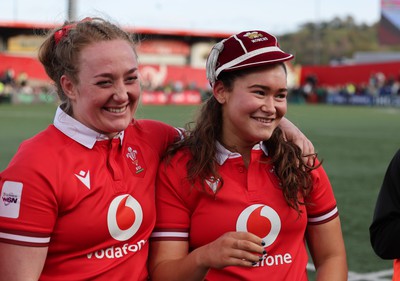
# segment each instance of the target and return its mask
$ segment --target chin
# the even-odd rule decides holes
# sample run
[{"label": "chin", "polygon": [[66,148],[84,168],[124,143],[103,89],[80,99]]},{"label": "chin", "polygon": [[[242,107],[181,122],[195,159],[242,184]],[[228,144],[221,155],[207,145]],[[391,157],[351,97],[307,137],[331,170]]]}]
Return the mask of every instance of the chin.
[{"label": "chin", "polygon": [[262,140],[266,140],[270,138],[271,138],[271,137],[274,132],[272,129],[272,131],[268,130],[267,132],[264,132],[258,135]]},{"label": "chin", "polygon": [[121,122],[110,124],[109,131],[112,132],[120,132],[126,129],[128,126],[130,122],[124,121],[125,122]]}]

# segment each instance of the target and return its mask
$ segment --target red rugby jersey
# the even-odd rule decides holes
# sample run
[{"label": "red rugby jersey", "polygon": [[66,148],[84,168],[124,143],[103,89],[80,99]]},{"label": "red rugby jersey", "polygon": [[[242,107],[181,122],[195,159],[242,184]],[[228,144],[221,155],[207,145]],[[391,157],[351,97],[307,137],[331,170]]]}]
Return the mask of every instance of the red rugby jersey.
[{"label": "red rugby jersey", "polygon": [[[247,231],[256,234],[266,242],[267,257],[252,268],[247,268],[230,266],[222,270],[210,270],[205,280],[307,280],[306,268],[308,257],[305,242],[305,233],[307,224],[314,224],[323,223],[333,219],[338,215],[335,198],[328,178],[322,167],[313,171],[314,187],[309,199],[312,205],[306,207],[301,206],[302,213],[299,217],[297,212],[287,205],[272,166],[266,163],[267,158],[266,153],[260,149],[260,145],[256,145],[252,151],[250,166],[246,169],[240,154],[230,152],[218,144],[219,148],[218,161],[220,165],[219,172],[225,183],[215,197],[206,195],[195,188],[191,188],[185,179],[186,174],[186,164],[189,158],[188,152],[180,151],[171,161],[170,165],[162,164],[160,169],[156,186],[157,221],[155,230],[152,235],[153,240],[188,240],[192,250],[213,241],[225,233],[231,231]],[[214,188],[215,183],[208,183],[211,192]]]},{"label": "red rugby jersey", "polygon": [[155,223],[154,189],[156,173],[160,158],[167,145],[176,137],[177,132],[174,128],[160,122],[148,120],[133,121],[117,138],[110,140],[84,126],[58,109],[55,119],[55,123],[33,138],[23,142],[10,164],[0,175],[0,188],[2,200],[0,204],[0,242],[31,246],[48,246],[48,254],[40,280],[147,280],[146,262],[148,254],[148,240]]}]

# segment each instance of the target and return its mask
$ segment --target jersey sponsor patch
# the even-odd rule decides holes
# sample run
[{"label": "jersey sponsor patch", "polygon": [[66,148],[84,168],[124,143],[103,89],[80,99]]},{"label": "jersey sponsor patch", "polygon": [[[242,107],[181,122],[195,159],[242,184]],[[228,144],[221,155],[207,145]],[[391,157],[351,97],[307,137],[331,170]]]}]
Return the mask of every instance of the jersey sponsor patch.
[{"label": "jersey sponsor patch", "polygon": [[20,209],[21,199],[23,184],[20,182],[8,181],[4,181],[1,191],[0,215],[1,217],[14,218],[18,218]]}]

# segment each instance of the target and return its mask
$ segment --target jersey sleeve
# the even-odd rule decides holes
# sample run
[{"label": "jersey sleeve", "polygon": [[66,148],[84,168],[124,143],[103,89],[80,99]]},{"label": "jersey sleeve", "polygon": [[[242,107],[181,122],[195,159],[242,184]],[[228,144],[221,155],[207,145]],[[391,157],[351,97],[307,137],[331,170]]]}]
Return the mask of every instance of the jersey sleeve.
[{"label": "jersey sleeve", "polygon": [[[321,164],[319,167],[311,172],[313,177],[313,188],[310,194],[309,198],[305,199],[308,204],[306,206],[307,209],[308,223],[313,225],[325,223],[333,219],[338,216],[338,212],[337,205],[333,190],[331,184],[327,175]],[[318,164],[319,162],[315,163]]]},{"label": "jersey sleeve", "polygon": [[48,179],[47,174],[52,174],[50,163],[46,169],[40,162],[37,157],[30,153],[25,153],[27,149],[21,148],[9,165],[0,175],[0,190],[1,194],[0,211],[0,241],[13,244],[29,246],[48,246],[50,239],[50,234],[54,226],[57,213],[57,204]]},{"label": "jersey sleeve", "polygon": [[377,199],[372,222],[369,229],[371,245],[378,256],[384,259],[400,259],[400,242],[399,238],[400,230],[400,150],[398,150],[388,166]]},{"label": "jersey sleeve", "polygon": [[181,162],[177,161],[176,156],[173,162],[167,163],[166,161],[162,162],[159,168],[156,184],[156,206],[157,214],[156,225],[151,238],[153,240],[171,240],[175,241],[184,240],[188,241],[191,211],[188,204],[189,186],[185,183],[184,176],[186,173],[186,166]]}]

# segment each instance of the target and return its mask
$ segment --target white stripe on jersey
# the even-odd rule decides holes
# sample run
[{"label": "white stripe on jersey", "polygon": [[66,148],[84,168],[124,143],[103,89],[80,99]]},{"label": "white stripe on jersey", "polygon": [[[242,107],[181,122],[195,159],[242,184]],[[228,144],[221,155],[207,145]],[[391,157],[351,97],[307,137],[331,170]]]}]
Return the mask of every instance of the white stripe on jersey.
[{"label": "white stripe on jersey", "polygon": [[1,232],[0,233],[0,238],[17,241],[31,243],[39,243],[41,244],[50,242],[50,237],[35,237],[18,235]]},{"label": "white stripe on jersey", "polygon": [[151,235],[152,238],[163,237],[172,237],[187,238],[189,236],[188,232],[153,232]]},{"label": "white stripe on jersey", "polygon": [[318,217],[308,218],[308,222],[315,223],[326,220],[335,215],[338,211],[337,207],[336,206],[333,210],[326,214]]}]

